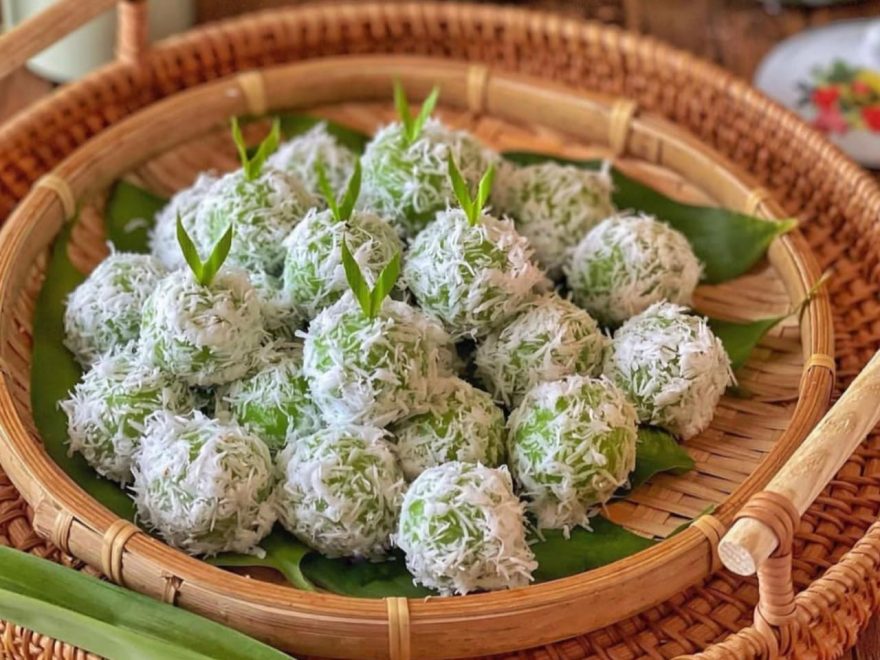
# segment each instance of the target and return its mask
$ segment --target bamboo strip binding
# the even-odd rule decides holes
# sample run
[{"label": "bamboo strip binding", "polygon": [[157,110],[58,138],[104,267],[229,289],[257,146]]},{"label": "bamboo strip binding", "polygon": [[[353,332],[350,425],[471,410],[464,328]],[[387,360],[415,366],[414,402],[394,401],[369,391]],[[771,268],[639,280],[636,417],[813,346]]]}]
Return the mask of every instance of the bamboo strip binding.
[{"label": "bamboo strip binding", "polygon": [[102,572],[114,582],[120,585],[125,586],[122,569],[122,562],[125,545],[135,534],[142,533],[140,529],[124,519],[118,519],[110,525],[103,535],[101,549],[101,564]]},{"label": "bamboo strip binding", "polygon": [[385,599],[388,613],[389,635],[389,660],[408,660],[412,657],[410,639],[411,635],[408,599],[403,597],[390,597]]}]

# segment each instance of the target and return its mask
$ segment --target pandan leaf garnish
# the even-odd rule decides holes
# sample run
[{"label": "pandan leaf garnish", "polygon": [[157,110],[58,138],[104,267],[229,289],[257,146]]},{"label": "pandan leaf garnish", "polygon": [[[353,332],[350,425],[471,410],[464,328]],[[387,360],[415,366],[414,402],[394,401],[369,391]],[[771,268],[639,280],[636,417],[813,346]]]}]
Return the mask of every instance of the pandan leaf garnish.
[{"label": "pandan leaf garnish", "polygon": [[183,225],[181,218],[178,213],[177,222],[177,239],[184,257],[199,284],[203,286],[210,286],[226,259],[231,248],[233,233],[233,229],[231,224],[223,235],[214,246],[207,260],[203,263],[195,245]]},{"label": "pandan leaf garnish", "polygon": [[478,186],[476,197],[472,197],[467,184],[457,167],[451,153],[448,159],[448,174],[455,194],[461,207],[465,214],[470,225],[477,226],[483,208],[491,193],[495,173],[494,164],[491,164],[483,175]]},{"label": "pandan leaf garnish", "polygon": [[375,287],[371,290],[345,240],[342,241],[342,260],[349,286],[365,315],[370,319],[376,318],[384,300],[393,288],[398,278],[400,271],[401,256],[399,251],[384,268],[377,279]]},{"label": "pandan leaf garnish", "polygon": [[408,145],[416,141],[420,135],[425,123],[432,113],[436,105],[439,95],[439,87],[435,86],[422,105],[420,110],[416,117],[412,117],[406,94],[399,80],[394,80],[394,101],[397,112],[404,129],[405,140]]},{"label": "pandan leaf garnish", "polygon": [[249,182],[258,178],[267,159],[278,147],[280,141],[281,129],[280,120],[277,118],[273,120],[272,127],[268,135],[259,145],[253,157],[249,157],[247,146],[244,140],[237,118],[232,118],[231,123],[232,137],[237,149],[245,176]]},{"label": "pandan leaf garnish", "polygon": [[346,190],[341,199],[337,200],[327,177],[323,162],[317,161],[315,168],[318,180],[318,187],[336,221],[342,222],[349,221],[360,193],[361,181],[361,162],[357,160],[352,174],[348,182]]}]

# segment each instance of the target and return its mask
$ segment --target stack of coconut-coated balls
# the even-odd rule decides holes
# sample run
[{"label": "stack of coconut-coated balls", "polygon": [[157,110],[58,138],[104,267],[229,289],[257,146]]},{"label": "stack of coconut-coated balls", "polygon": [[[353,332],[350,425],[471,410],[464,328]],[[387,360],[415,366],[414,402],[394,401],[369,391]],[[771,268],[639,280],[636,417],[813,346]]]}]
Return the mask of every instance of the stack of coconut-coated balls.
[{"label": "stack of coconut-coated balls", "polygon": [[428,116],[434,96],[414,118],[401,108],[401,120],[378,130],[360,160],[321,123],[272,152],[275,131],[252,157],[240,143],[242,168],[225,175],[203,174],[156,215],[150,254],[113,253],[69,296],[65,320],[66,344],[87,371],[62,406],[68,417],[69,442],[101,475],[131,490],[141,524],[188,554],[260,553],[259,544],[276,522],[324,556],[379,561],[399,547],[416,582],[446,595],[527,585],[536,567],[528,530],[582,527],[627,479],[635,464],[638,423],[659,426],[684,439],[705,430],[732,375],[728,356],[704,320],[686,308],[703,270],[684,236],[657,219],[613,208],[610,174],[550,162],[520,167],[503,161],[474,137]]}]

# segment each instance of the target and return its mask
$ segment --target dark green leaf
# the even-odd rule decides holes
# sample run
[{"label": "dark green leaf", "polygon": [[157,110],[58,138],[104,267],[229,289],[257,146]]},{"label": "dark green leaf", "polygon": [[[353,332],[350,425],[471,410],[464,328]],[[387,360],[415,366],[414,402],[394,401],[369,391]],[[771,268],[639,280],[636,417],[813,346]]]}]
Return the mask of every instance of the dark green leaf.
[{"label": "dark green leaf", "polygon": [[634,471],[630,475],[630,491],[647,482],[654,475],[665,472],[670,472],[674,474],[682,474],[691,470],[695,467],[694,461],[686,451],[669,432],[653,427],[640,427],[638,433],[636,464]]},{"label": "dark green leaf", "polygon": [[398,278],[400,272],[401,258],[399,251],[384,268],[377,279],[376,285],[370,293],[370,315],[372,319],[379,313],[383,301],[392,290]]},{"label": "dark green leaf", "polygon": [[308,115],[286,114],[280,116],[282,134],[288,139],[303,134],[318,124],[324,123],[329,134],[336,138],[339,143],[357,154],[362,154],[371,137],[366,134],[332,121]]},{"label": "dark green leaf", "polygon": [[431,590],[414,585],[412,575],[407,571],[402,554],[395,554],[391,561],[373,563],[365,561],[355,561],[344,559],[329,559],[317,553],[312,553],[303,560],[302,568],[305,575],[313,582],[321,587],[334,593],[348,596],[369,598],[400,597],[420,598],[434,594]]},{"label": "dark green leaf", "polygon": [[440,93],[439,87],[434,86],[429,95],[423,103],[419,112],[412,126],[412,135],[410,142],[415,141],[420,135],[424,125],[435,109]]},{"label": "dark green leaf", "polygon": [[177,219],[177,226],[176,230],[178,243],[185,260],[197,281],[202,282],[204,271],[203,263],[196,247],[183,225],[179,213]]},{"label": "dark green leaf", "polygon": [[257,566],[273,568],[281,573],[291,585],[301,590],[314,591],[315,587],[302,573],[301,564],[304,559],[312,550],[284,532],[275,531],[260,543],[266,554],[262,558],[251,555],[234,553],[224,553],[207,559],[208,563],[218,566],[227,567],[250,567]]},{"label": "dark green leaf", "polygon": [[410,143],[413,141],[412,132],[413,121],[411,115],[408,102],[405,91],[399,80],[395,80],[393,84],[394,103],[399,118],[404,128],[404,132],[407,142]]},{"label": "dark green leaf", "polygon": [[[203,264],[201,276],[198,281],[204,286],[210,286],[226,259],[231,248],[233,237],[233,226],[230,224],[223,236],[216,243],[207,261]],[[178,228],[182,228],[181,224]]]},{"label": "dark green leaf", "polygon": [[536,542],[531,546],[539,565],[534,574],[535,582],[543,582],[573,575],[609,564],[629,556],[654,545],[655,541],[637,535],[602,517],[594,517],[590,522],[593,532],[579,527],[571,530],[570,538],[566,539],[561,530],[542,530],[544,540]]},{"label": "dark green leaf", "polygon": [[455,195],[470,224],[474,225],[476,221],[474,210],[474,206],[468,187],[457,166],[451,153],[448,158],[448,175]]},{"label": "dark green leaf", "polygon": [[105,225],[108,238],[118,251],[140,253],[148,253],[148,233],[154,223],[155,215],[166,205],[168,201],[124,180],[120,180],[112,187],[105,213]]},{"label": "dark green leaf", "polygon": [[245,167],[246,177],[250,180],[256,179],[260,174],[265,163],[269,156],[277,150],[280,140],[280,122],[278,118],[274,118],[272,124],[270,131],[266,138],[259,145],[253,158],[249,159]]},{"label": "dark green leaf", "polygon": [[[796,220],[771,221],[720,208],[685,204],[674,200],[612,168],[614,188],[613,201],[619,210],[630,209],[651,214],[673,226],[687,237],[697,256],[704,265],[704,281],[716,283],[732,279],[748,271],[762,258],[773,239],[789,231],[796,226]],[[595,170],[601,166],[601,162],[594,160],[574,160],[527,152],[508,152],[503,154],[506,159],[521,165],[526,165],[549,161]]]},{"label": "dark green leaf", "polygon": [[326,170],[322,161],[318,160],[315,164],[315,170],[317,177],[318,188],[333,216],[335,220],[340,221],[342,220],[339,208],[334,191],[326,174]]},{"label": "dark green leaf", "polygon": [[753,322],[743,323],[709,318],[708,323],[713,332],[721,341],[731,361],[732,368],[736,370],[744,365],[754,349],[760,341],[770,330],[787,317],[787,315],[762,319]]},{"label": "dark green leaf", "polygon": [[81,376],[81,370],[73,356],[63,345],[64,336],[63,319],[67,296],[86,278],[71,264],[67,251],[71,230],[69,225],[62,229],[53,246],[51,258],[47,268],[45,282],[38,298],[34,314],[33,347],[31,370],[31,403],[35,425],[41,436],[45,450],[57,465],[84,491],[117,515],[130,520],[134,518],[134,505],[130,498],[112,482],[99,477],[80,454],[68,455],[67,418],[57,405],[76,385]]},{"label": "dark green leaf", "polygon": [[345,193],[339,206],[339,218],[344,221],[350,220],[351,216],[360,194],[361,182],[362,174],[360,160],[356,160],[353,172],[349,180]]},{"label": "dark green leaf", "polygon": [[170,657],[185,660],[208,660],[220,657],[231,660],[284,659],[288,656],[229,628],[149,597],[116,586],[76,571],[10,548],[0,547],[0,618],[109,658],[136,658],[140,660],[165,660]]},{"label": "dark green leaf", "polygon": [[474,204],[475,208],[475,212],[478,218],[491,194],[493,184],[495,175],[495,166],[492,162],[482,177],[479,183],[477,198]]},{"label": "dark green leaf", "polygon": [[367,317],[372,318],[371,297],[370,289],[366,281],[361,272],[358,264],[349,250],[346,242],[343,238],[341,249],[342,260],[348,284],[355,298],[358,302],[363,312]]}]

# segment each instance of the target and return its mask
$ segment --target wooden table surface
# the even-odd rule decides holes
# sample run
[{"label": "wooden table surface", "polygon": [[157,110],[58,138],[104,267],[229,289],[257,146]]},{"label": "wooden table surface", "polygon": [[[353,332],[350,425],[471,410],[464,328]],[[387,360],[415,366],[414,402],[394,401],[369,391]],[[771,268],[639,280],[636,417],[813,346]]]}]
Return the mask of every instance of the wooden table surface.
[{"label": "wooden table surface", "polygon": [[[756,9],[756,3],[739,0],[688,0],[688,12],[682,12],[680,2],[658,2],[654,0],[594,0],[588,3],[581,0],[538,0],[529,4],[551,6],[564,12],[621,24],[640,32],[654,34],[725,66],[746,78],[750,77],[756,65],[773,43],[803,28],[826,23],[835,18],[870,15],[880,15],[880,0],[847,5],[840,9],[811,12],[800,10],[787,10],[773,16]],[[35,101],[51,92],[53,85],[23,69],[0,81],[0,123]],[[281,4],[281,0],[199,0],[199,15],[202,20],[217,18],[257,7]],[[863,633],[856,647],[844,655],[844,660],[880,660],[880,618],[875,618]]]}]

